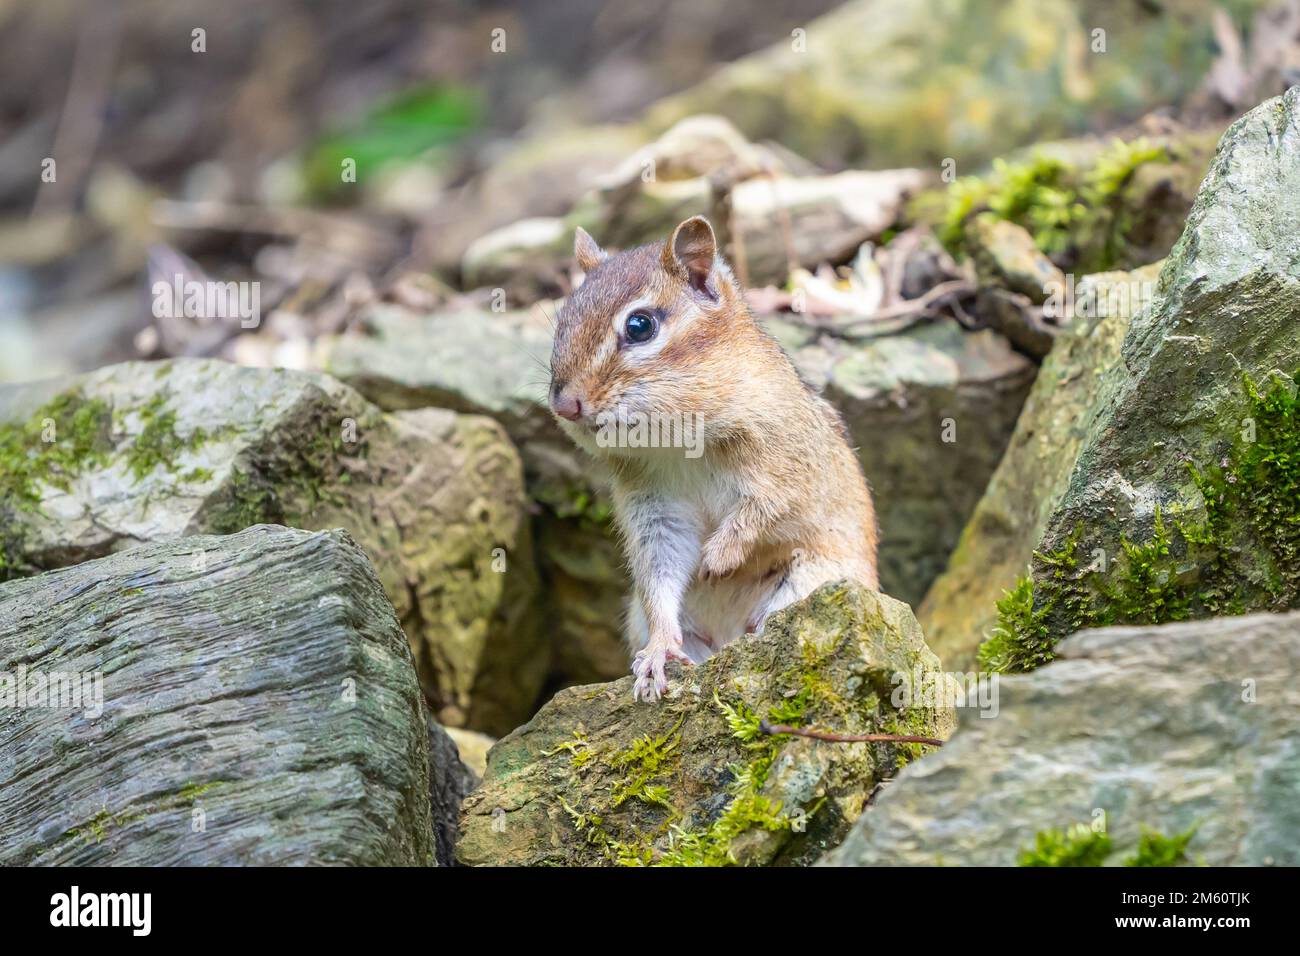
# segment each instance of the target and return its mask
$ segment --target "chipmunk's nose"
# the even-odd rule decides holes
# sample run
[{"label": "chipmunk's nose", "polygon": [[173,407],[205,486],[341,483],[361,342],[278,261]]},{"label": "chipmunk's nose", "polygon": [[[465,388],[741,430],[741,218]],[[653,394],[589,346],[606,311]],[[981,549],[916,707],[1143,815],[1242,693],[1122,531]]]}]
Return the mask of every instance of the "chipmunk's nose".
[{"label": "chipmunk's nose", "polygon": [[555,382],[552,387],[550,397],[551,410],[558,416],[567,420],[575,421],[582,417],[583,407],[581,399],[577,397],[573,390],[568,388],[561,382]]}]

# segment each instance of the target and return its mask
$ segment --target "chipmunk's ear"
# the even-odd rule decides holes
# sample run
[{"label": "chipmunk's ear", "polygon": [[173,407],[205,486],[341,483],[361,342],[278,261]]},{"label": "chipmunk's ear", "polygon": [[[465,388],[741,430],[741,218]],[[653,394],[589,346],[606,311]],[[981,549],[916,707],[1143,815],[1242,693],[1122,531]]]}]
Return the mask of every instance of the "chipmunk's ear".
[{"label": "chipmunk's ear", "polygon": [[577,227],[575,234],[574,249],[574,254],[580,269],[584,272],[589,272],[593,269],[603,260],[607,258],[607,254],[582,227]]},{"label": "chipmunk's ear", "polygon": [[717,248],[715,235],[709,221],[701,216],[696,216],[679,223],[664,249],[663,256],[664,265],[667,270],[682,277],[695,289],[715,300],[719,297],[714,277]]}]

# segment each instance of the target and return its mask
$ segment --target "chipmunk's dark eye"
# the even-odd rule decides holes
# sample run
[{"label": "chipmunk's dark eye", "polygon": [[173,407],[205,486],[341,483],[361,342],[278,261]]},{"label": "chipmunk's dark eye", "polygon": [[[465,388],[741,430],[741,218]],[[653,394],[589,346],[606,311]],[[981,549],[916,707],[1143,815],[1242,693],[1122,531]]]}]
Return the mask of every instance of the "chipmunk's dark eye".
[{"label": "chipmunk's dark eye", "polygon": [[646,342],[652,339],[657,331],[657,319],[645,312],[638,311],[630,314],[625,321],[625,338],[630,343],[637,344]]}]

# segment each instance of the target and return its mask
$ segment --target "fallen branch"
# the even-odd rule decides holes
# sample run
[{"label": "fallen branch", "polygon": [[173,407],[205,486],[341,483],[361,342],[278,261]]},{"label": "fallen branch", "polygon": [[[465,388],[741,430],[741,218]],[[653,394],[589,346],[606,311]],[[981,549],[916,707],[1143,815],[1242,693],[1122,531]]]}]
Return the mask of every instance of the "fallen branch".
[{"label": "fallen branch", "polygon": [[832,742],[879,742],[918,743],[942,747],[943,740],[924,736],[884,734],[843,734],[793,727],[785,725],[773,725],[764,720],[760,722],[760,730],[767,735],[788,734]]}]

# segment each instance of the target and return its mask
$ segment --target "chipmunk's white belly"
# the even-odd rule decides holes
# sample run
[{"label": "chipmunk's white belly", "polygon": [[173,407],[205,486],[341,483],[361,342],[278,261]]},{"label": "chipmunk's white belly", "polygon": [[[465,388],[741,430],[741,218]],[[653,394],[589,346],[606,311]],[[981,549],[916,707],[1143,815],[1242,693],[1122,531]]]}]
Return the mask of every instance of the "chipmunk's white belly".
[{"label": "chipmunk's white belly", "polygon": [[715,581],[699,581],[688,590],[684,603],[683,626],[693,632],[709,652],[708,656],[762,624],[762,612],[775,589],[777,580],[753,577],[739,578],[734,577]]}]

